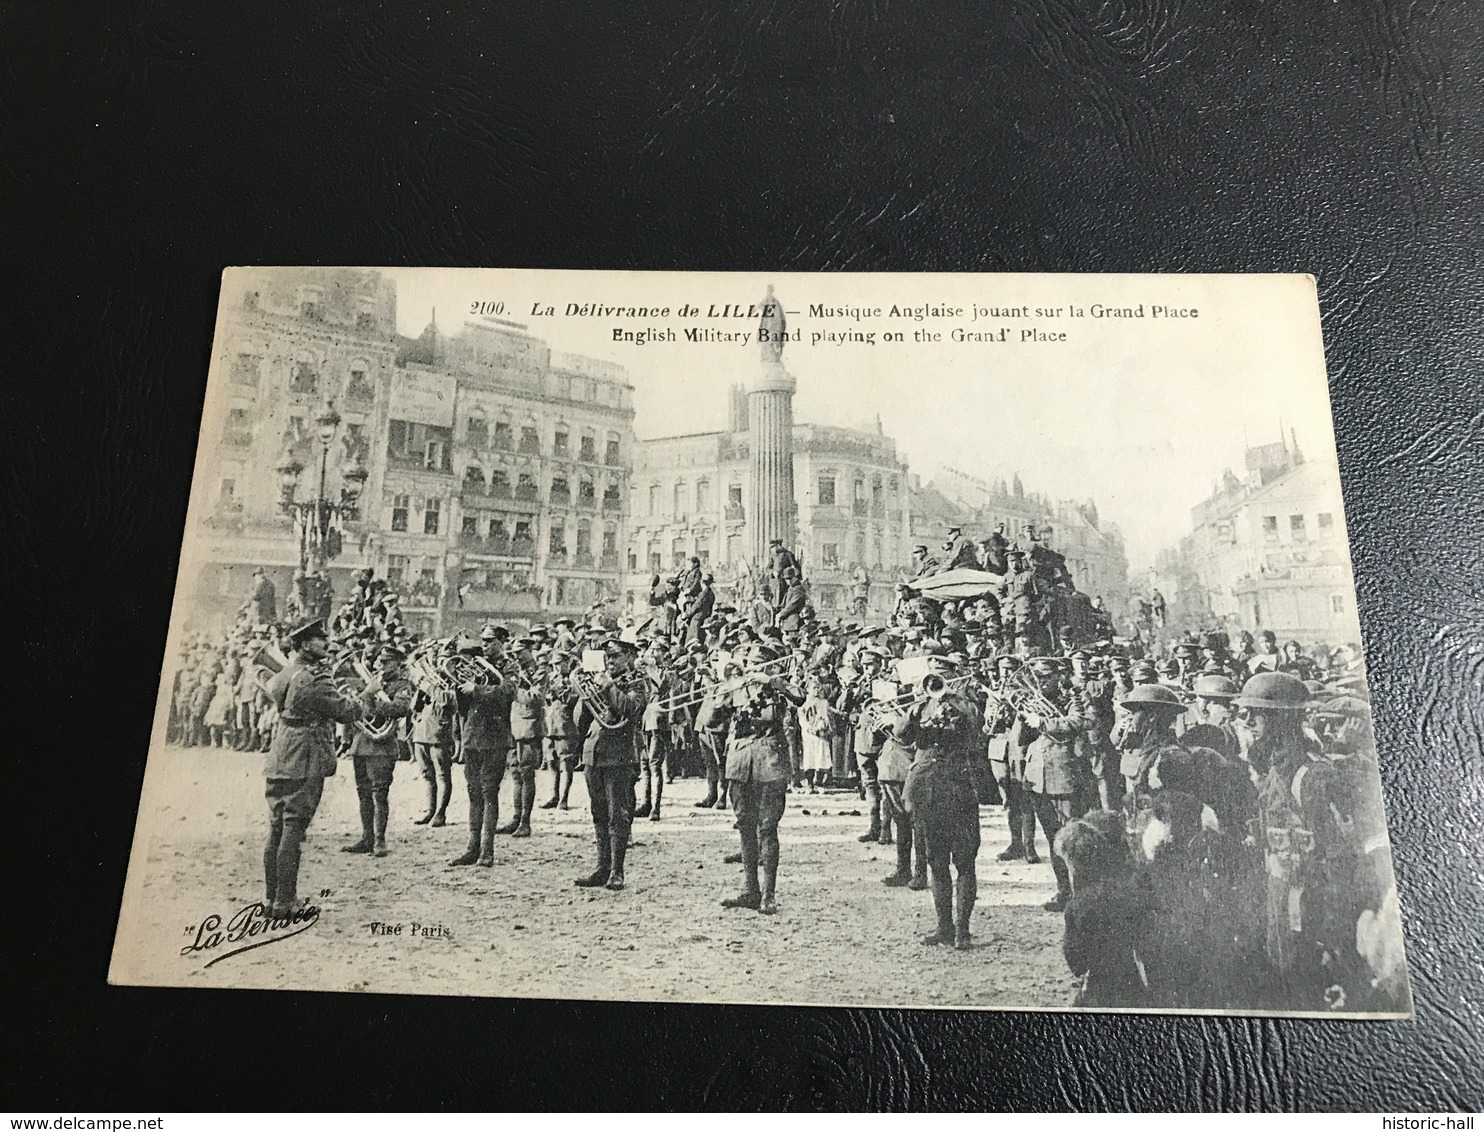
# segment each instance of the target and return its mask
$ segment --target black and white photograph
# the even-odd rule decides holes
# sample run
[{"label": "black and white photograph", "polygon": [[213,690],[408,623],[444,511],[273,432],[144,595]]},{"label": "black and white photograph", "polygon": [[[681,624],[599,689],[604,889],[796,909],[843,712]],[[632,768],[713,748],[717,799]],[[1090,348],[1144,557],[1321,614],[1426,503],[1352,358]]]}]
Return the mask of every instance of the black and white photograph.
[{"label": "black and white photograph", "polygon": [[1309,275],[834,274],[243,267],[224,272],[168,643],[109,981],[123,985],[666,1002],[1411,1018],[1412,1008],[1351,565],[1315,284]]}]

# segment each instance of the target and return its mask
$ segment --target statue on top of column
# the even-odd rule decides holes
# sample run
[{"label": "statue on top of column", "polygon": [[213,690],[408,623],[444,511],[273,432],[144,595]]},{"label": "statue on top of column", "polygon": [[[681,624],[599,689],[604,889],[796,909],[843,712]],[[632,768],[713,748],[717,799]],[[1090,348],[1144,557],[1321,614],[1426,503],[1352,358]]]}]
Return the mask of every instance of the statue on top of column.
[{"label": "statue on top of column", "polygon": [[766,362],[781,364],[781,355],[785,340],[784,336],[787,325],[781,302],[775,298],[773,286],[768,284],[767,294],[762,304],[762,312],[759,325],[758,336],[761,357]]}]

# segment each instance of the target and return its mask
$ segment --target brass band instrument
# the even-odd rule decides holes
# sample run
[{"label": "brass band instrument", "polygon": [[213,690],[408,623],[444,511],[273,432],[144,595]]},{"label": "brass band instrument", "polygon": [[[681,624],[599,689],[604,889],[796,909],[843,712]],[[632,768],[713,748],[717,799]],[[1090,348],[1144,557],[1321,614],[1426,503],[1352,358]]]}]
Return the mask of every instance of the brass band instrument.
[{"label": "brass band instrument", "polygon": [[409,680],[419,692],[433,700],[456,693],[458,687],[445,672],[422,652],[416,652],[406,661],[405,670]]},{"label": "brass band instrument", "polygon": [[461,688],[468,684],[487,686],[500,686],[506,682],[502,671],[483,656],[473,656],[454,652],[441,660],[438,665],[439,671],[451,681],[455,688]]},{"label": "brass band instrument", "polygon": [[[345,697],[362,701],[365,696],[365,690],[377,680],[366,666],[359,655],[353,651],[348,651],[335,661],[331,674],[338,691]],[[395,718],[385,718],[372,714],[355,722],[356,728],[369,739],[380,740],[387,738],[392,732],[396,722]]]},{"label": "brass band instrument", "polygon": [[[568,677],[572,690],[600,728],[608,731],[624,726],[629,720],[613,714],[603,698],[603,691],[607,686],[599,674],[576,669]],[[628,669],[611,681],[621,687],[632,686],[635,681],[645,681],[644,675],[636,669]]]},{"label": "brass band instrument", "polygon": [[880,728],[891,726],[917,704],[939,700],[950,691],[962,688],[973,678],[970,674],[947,678],[937,672],[930,672],[922,677],[917,683],[906,691],[891,699],[868,701],[862,708],[862,713],[873,727]]},{"label": "brass band instrument", "polygon": [[272,679],[287,668],[290,663],[281,651],[271,644],[265,644],[254,653],[249,662],[254,668],[253,677],[256,684],[266,694]]},{"label": "brass band instrument", "polygon": [[755,683],[766,682],[773,674],[768,670],[784,662],[785,657],[776,660],[745,667],[716,683],[695,686],[685,691],[658,701],[655,706],[665,712],[683,710],[698,706],[713,694],[728,694]]}]

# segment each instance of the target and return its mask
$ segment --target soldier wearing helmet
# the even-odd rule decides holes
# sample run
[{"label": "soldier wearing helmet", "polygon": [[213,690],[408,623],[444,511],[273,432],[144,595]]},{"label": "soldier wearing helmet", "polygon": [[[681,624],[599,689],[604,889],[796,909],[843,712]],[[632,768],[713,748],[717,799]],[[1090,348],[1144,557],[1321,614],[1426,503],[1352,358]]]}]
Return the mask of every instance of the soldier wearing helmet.
[{"label": "soldier wearing helmet", "polygon": [[1208,747],[1230,759],[1240,757],[1242,742],[1235,725],[1236,712],[1233,703],[1239,693],[1237,684],[1225,675],[1211,673],[1198,676],[1193,683],[1194,707],[1191,713],[1194,717],[1189,727],[1181,734],[1183,743]]},{"label": "soldier wearing helmet", "polygon": [[1149,794],[1148,776],[1162,748],[1178,746],[1174,730],[1176,719],[1188,710],[1176,692],[1163,684],[1138,684],[1118,703],[1124,714],[1113,740],[1121,753],[1119,769],[1128,795]]},{"label": "soldier wearing helmet", "polygon": [[1343,999],[1346,964],[1355,962],[1355,921],[1341,896],[1344,861],[1352,852],[1342,820],[1331,805],[1330,793],[1338,785],[1334,766],[1318,754],[1304,729],[1311,695],[1300,678],[1284,672],[1260,672],[1247,680],[1235,702],[1245,712],[1252,737],[1248,760],[1261,776],[1255,834],[1266,865],[1266,955],[1280,986],[1273,989],[1288,1002],[1321,1009]]}]

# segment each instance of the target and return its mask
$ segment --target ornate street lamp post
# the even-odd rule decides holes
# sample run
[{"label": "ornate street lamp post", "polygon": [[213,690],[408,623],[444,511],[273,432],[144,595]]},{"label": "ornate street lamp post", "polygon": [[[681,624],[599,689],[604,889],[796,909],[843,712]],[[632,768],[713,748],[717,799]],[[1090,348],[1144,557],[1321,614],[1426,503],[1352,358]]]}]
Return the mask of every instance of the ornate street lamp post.
[{"label": "ornate street lamp post", "polygon": [[[355,521],[359,516],[359,499],[369,474],[357,451],[341,474],[342,484],[338,501],[330,498],[328,492],[328,456],[342,419],[334,408],[332,400],[328,400],[314,420],[321,449],[319,472],[315,499],[300,501],[295,499],[299,478],[305,466],[287,449],[277,467],[281,486],[280,506],[282,513],[293,521],[299,535],[299,576],[306,579],[312,570],[322,573],[328,560],[339,555],[341,547],[336,521]],[[325,604],[323,595],[317,605]]]}]

